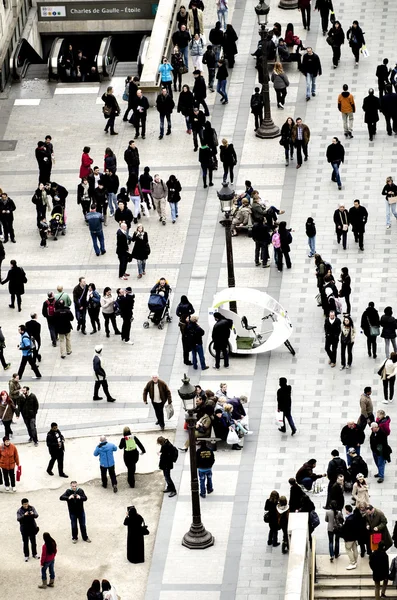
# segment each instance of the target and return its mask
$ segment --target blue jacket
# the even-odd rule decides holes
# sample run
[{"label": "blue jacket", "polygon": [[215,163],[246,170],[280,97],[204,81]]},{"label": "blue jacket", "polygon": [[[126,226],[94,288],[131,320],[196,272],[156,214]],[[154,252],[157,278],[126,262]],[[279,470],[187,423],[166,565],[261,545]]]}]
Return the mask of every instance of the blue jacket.
[{"label": "blue jacket", "polygon": [[20,343],[19,345],[23,356],[30,356],[31,354],[31,340],[27,332],[25,332],[21,337]]},{"label": "blue jacket", "polygon": [[87,213],[85,218],[88,223],[90,232],[93,233],[101,233],[103,229],[102,228],[102,223],[104,222],[104,218],[102,214],[98,212],[91,212]]},{"label": "blue jacket", "polygon": [[161,81],[164,82],[172,81],[172,76],[171,72],[173,71],[173,67],[168,63],[161,63],[158,70],[161,75]]},{"label": "blue jacket", "polygon": [[101,467],[111,467],[115,465],[113,453],[117,451],[117,447],[113,444],[106,441],[107,442],[101,442],[96,448],[94,452],[94,456],[99,456],[100,464]]}]

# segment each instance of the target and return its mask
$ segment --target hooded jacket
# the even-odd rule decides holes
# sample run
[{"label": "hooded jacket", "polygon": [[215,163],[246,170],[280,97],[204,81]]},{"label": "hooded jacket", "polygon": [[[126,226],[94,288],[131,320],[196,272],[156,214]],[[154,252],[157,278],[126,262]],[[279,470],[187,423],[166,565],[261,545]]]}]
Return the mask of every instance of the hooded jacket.
[{"label": "hooded jacket", "polygon": [[107,441],[103,441],[98,444],[94,451],[93,455],[99,457],[100,466],[106,468],[111,467],[115,465],[114,454],[117,450],[117,448],[114,444]]},{"label": "hooded jacket", "polygon": [[353,95],[349,92],[345,91],[338,95],[338,110],[343,113],[347,114],[348,113],[355,113],[355,104]]}]

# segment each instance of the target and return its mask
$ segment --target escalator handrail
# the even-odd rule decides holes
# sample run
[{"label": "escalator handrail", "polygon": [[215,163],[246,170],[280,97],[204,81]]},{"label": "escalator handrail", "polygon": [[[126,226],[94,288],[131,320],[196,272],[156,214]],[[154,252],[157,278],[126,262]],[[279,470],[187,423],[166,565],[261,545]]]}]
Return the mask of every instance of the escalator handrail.
[{"label": "escalator handrail", "polygon": [[140,76],[142,72],[145,62],[149,45],[150,41],[150,36],[144,35],[141,41],[139,49],[137,61],[138,75]]},{"label": "escalator handrail", "polygon": [[114,59],[110,65],[107,65],[106,60],[108,53],[110,47],[112,42],[112,36],[107,36],[102,39],[100,47],[98,53],[96,61],[97,67],[97,72],[101,81],[103,77],[110,77],[114,74],[118,61],[117,57],[114,55]]},{"label": "escalator handrail", "polygon": [[53,77],[57,78],[59,74],[59,57],[65,38],[57,37],[53,42],[49,55],[48,60],[48,64],[49,78]]},{"label": "escalator handrail", "polygon": [[[23,44],[24,38],[21,38],[15,47],[11,55],[9,62],[10,69],[13,79],[18,80],[22,77],[22,73],[26,71],[29,61],[25,60],[23,64],[21,69],[18,68],[18,58],[21,48]],[[28,63],[25,70],[25,63]]]}]

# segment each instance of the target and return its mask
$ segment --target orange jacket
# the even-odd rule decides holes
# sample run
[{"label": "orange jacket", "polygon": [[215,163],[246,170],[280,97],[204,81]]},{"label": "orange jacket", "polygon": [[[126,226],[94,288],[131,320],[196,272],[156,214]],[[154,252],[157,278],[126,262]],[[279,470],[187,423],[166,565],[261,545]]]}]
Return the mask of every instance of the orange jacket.
[{"label": "orange jacket", "polygon": [[340,112],[345,113],[351,113],[351,112],[355,113],[355,104],[353,95],[348,92],[342,92],[338,97],[338,108]]},{"label": "orange jacket", "polygon": [[11,470],[15,469],[15,465],[19,466],[19,457],[17,449],[11,442],[9,446],[2,445],[0,449],[0,467],[7,470]]}]

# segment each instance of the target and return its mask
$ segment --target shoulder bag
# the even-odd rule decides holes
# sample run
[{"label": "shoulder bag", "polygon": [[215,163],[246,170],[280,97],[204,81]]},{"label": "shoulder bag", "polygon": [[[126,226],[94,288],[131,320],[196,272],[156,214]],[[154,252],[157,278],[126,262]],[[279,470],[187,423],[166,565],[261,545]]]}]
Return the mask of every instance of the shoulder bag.
[{"label": "shoulder bag", "polygon": [[150,533],[146,524],[144,520],[143,522],[142,528],[142,532],[143,536],[146,536],[150,534],[148,533]]},{"label": "shoulder bag", "polygon": [[380,327],[371,325],[368,316],[367,319],[369,327],[369,335],[373,337],[376,337],[380,335]]}]

